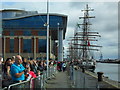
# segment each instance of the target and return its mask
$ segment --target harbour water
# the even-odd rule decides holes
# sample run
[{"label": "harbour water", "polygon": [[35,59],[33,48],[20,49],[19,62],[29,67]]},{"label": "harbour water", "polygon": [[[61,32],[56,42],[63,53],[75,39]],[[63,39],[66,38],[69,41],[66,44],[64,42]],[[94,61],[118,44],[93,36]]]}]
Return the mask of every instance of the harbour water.
[{"label": "harbour water", "polygon": [[96,73],[99,72],[103,72],[105,77],[107,77],[112,80],[119,81],[120,83],[120,77],[119,79],[120,71],[119,70],[120,64],[116,64],[106,63],[97,63],[95,71]]}]

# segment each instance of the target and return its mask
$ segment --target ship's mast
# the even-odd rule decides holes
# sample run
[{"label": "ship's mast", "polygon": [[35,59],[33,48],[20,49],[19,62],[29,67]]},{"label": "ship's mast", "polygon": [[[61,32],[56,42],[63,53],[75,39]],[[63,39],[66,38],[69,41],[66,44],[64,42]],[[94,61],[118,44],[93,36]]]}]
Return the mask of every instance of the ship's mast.
[{"label": "ship's mast", "polygon": [[90,43],[88,40],[85,40],[89,38],[87,34],[88,34],[89,30],[89,26],[91,25],[89,22],[89,18],[96,18],[93,16],[90,17],[89,15],[89,11],[93,11],[93,9],[91,9],[88,7],[88,3],[86,6],[86,9],[81,11],[85,12],[84,13],[84,17],[79,17],[79,19],[83,19],[83,24],[80,25],[83,25],[83,42],[82,40],[83,45],[86,45],[84,46],[83,47],[83,56],[82,56],[84,61],[85,60],[90,57],[87,56],[89,56],[88,53],[88,51],[86,51],[90,48],[89,47],[85,47]]},{"label": "ship's mast", "polygon": [[[91,45],[91,42],[94,41],[99,41],[95,38],[97,37],[101,37],[100,36],[98,32],[92,32],[90,29],[90,25],[92,25],[89,21],[89,19],[94,18],[96,17],[94,16],[89,16],[89,11],[94,11],[94,9],[91,9],[89,6],[88,8],[88,4],[87,4],[84,10],[80,10],[84,13],[84,16],[83,17],[79,17],[79,19],[83,19],[83,23],[82,24],[78,24],[79,27],[82,27],[82,31],[78,31],[73,35],[75,36],[70,38],[72,38],[71,42],[74,41],[74,42],[75,43],[71,43],[69,44],[73,46],[74,47],[68,49],[73,49],[71,51],[78,49],[82,51],[78,54],[82,55],[80,56],[82,60],[88,62],[87,60],[90,60],[90,58],[93,59],[93,56],[90,55],[90,51],[93,50],[97,51],[100,50],[96,48],[98,47],[102,47],[101,46],[95,45]],[[77,42],[76,44],[75,42],[76,40]],[[79,42],[80,41],[82,42]]]}]

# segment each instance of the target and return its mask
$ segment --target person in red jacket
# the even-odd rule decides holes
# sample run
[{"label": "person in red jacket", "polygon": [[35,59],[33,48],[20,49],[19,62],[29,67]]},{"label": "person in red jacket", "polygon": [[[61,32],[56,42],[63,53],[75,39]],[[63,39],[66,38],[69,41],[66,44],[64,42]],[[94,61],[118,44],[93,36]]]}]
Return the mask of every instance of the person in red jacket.
[{"label": "person in red jacket", "polygon": [[27,81],[31,79],[32,78],[36,78],[37,77],[35,73],[32,71],[30,71],[30,67],[27,67],[27,71],[25,72],[27,72],[25,76],[26,76],[26,79]]}]

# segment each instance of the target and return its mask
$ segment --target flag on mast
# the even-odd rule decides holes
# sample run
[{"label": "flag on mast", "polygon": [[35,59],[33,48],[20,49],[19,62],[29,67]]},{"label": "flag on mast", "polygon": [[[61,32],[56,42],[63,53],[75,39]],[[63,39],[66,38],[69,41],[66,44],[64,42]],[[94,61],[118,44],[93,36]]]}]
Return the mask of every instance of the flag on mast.
[{"label": "flag on mast", "polygon": [[88,46],[90,46],[90,42],[88,40]]}]

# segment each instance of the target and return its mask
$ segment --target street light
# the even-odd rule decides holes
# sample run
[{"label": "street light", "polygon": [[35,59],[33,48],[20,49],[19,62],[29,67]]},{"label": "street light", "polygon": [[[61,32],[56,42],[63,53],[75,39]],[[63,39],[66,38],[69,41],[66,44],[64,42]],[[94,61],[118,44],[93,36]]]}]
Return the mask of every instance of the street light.
[{"label": "street light", "polygon": [[58,27],[58,46],[57,44],[58,48],[58,58],[57,58],[59,62],[60,57],[59,59],[59,57],[60,53],[59,55],[59,25],[61,24],[57,23]]},{"label": "street light", "polygon": [[47,77],[48,75],[48,71],[49,67],[48,69],[49,61],[49,0],[47,0]]}]

